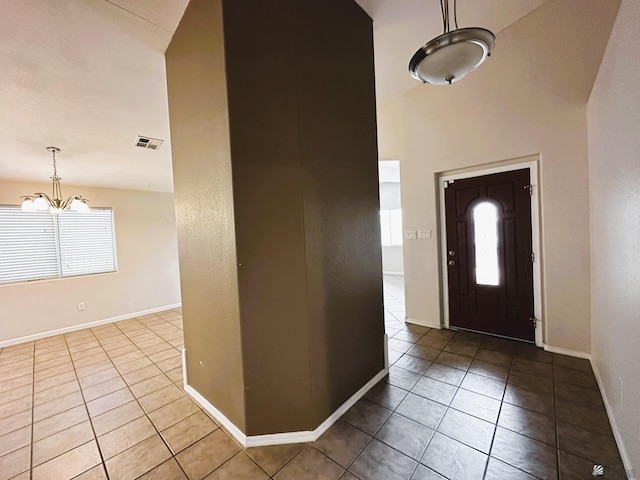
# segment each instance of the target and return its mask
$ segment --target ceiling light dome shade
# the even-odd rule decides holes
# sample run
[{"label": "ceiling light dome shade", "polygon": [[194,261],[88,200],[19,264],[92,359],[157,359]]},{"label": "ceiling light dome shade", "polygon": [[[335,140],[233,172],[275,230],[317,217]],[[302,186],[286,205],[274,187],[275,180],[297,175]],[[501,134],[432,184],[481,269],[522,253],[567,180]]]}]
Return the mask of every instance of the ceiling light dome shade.
[{"label": "ceiling light dome shade", "polygon": [[483,28],[476,27],[458,29],[444,33],[430,41],[416,52],[411,59],[409,65],[409,70],[413,78],[423,82],[438,85],[443,85],[455,83],[482,64],[490,54],[495,45],[495,37],[492,32]]}]

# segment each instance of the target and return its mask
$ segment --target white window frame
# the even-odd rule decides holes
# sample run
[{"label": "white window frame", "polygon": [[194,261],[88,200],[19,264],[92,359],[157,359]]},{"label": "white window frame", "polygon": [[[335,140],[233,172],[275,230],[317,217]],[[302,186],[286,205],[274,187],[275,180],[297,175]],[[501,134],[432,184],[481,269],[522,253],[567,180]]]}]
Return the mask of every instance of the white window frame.
[{"label": "white window frame", "polygon": [[[88,212],[62,212],[58,214],[47,212],[22,212],[20,206],[10,205],[0,205],[0,228],[7,228],[10,222],[2,222],[3,213],[8,209],[16,211],[18,215],[37,215],[48,223],[46,215],[51,216],[51,232],[44,232],[42,239],[48,245],[48,249],[55,248],[55,259],[50,250],[47,258],[41,258],[41,263],[35,262],[30,264],[27,259],[29,254],[22,252],[20,260],[26,260],[20,267],[13,267],[15,272],[25,268],[33,274],[20,277],[19,275],[8,276],[6,281],[0,274],[0,286],[20,283],[94,275],[117,272],[117,253],[114,214],[112,208],[93,208]],[[108,229],[105,233],[87,231],[86,229],[71,232],[61,230],[59,215],[63,215],[65,219],[69,219],[76,215],[85,217],[90,214],[105,211],[110,213],[107,219],[96,218],[96,227],[108,225]],[[69,269],[62,264],[65,256],[80,263],[85,263],[84,268]],[[92,246],[98,247],[96,256],[93,265],[86,265],[87,254]],[[14,240],[19,242],[23,239],[26,243],[34,232],[16,232]],[[78,225],[70,225],[63,221],[64,230],[71,228],[80,229]],[[74,242],[75,234],[84,239],[84,245],[80,242]],[[38,268],[41,268],[42,274],[38,274]],[[3,267],[0,263],[0,272]]]}]

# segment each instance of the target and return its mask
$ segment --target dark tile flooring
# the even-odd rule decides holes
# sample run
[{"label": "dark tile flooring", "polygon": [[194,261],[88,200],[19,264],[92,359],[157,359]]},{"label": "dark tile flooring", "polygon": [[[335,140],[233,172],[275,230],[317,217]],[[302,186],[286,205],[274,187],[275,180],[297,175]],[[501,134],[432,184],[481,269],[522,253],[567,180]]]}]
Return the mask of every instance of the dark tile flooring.
[{"label": "dark tile flooring", "polygon": [[[590,479],[594,463],[605,465],[605,478],[626,478],[624,470],[589,361],[549,353],[527,344],[462,332],[430,329],[404,324],[389,341],[391,367],[388,380],[377,385],[343,417],[343,421],[371,437],[370,443],[347,469],[362,479],[529,479]],[[385,457],[385,461],[365,461]]]},{"label": "dark tile flooring", "polygon": [[627,479],[590,363],[586,360],[550,353],[528,344],[470,333],[431,329],[403,323],[402,289],[396,278],[385,281],[386,329],[388,334],[390,373],[385,382],[381,382],[342,418],[346,423],[372,437],[366,448],[347,469],[362,479],[535,479],[577,480],[591,478],[594,464],[604,464],[604,478]]}]

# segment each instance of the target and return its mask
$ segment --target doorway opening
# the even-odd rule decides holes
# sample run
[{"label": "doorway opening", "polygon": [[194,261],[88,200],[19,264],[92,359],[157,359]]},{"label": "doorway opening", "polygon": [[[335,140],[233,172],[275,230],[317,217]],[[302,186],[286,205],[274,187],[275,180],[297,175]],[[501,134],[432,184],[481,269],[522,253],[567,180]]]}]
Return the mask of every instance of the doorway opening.
[{"label": "doorway opening", "polygon": [[440,209],[443,311],[445,328],[474,331],[534,343],[542,347],[543,332],[540,272],[538,185],[537,158],[527,161],[483,169],[447,173],[440,175]]},{"label": "doorway opening", "polygon": [[379,185],[381,238],[382,250],[384,302],[386,323],[388,328],[403,326],[406,315],[405,306],[404,283],[403,246],[403,235],[400,178],[400,162],[396,160],[384,160],[379,162]]}]

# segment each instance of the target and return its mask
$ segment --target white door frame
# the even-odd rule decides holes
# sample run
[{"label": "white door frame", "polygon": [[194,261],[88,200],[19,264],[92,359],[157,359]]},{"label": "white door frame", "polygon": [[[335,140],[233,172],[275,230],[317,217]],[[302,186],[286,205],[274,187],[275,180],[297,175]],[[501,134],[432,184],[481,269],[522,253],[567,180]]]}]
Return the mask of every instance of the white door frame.
[{"label": "white door frame", "polygon": [[533,269],[534,315],[536,319],[535,334],[535,345],[543,347],[543,335],[546,339],[546,323],[543,318],[542,309],[542,286],[541,267],[542,257],[540,247],[540,229],[539,184],[538,168],[539,156],[536,155],[520,159],[515,163],[504,164],[493,167],[482,167],[475,170],[466,169],[457,173],[453,172],[440,174],[438,178],[440,201],[440,218],[441,248],[439,253],[440,257],[442,274],[441,279],[444,328],[450,328],[447,253],[445,198],[445,182],[453,183],[457,180],[510,171],[518,170],[526,168],[530,170],[531,200],[532,246],[534,256]]}]

